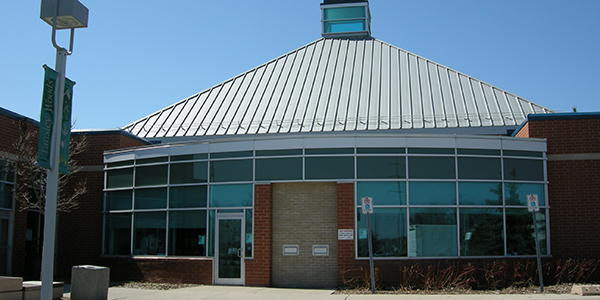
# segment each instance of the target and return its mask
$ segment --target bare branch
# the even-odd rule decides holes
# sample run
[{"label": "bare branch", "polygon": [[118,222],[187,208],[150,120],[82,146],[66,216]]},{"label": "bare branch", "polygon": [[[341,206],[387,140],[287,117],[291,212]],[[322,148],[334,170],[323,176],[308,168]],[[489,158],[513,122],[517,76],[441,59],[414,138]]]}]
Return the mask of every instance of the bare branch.
[{"label": "bare branch", "polygon": [[[47,171],[39,166],[37,162],[37,140],[38,136],[37,132],[27,130],[25,121],[19,121],[19,130],[20,134],[13,144],[13,160],[6,157],[0,157],[3,161],[13,161],[14,163],[6,165],[11,167],[17,178],[15,185],[15,197],[20,206],[21,211],[29,209],[38,210],[44,213],[46,194],[46,175]],[[79,207],[79,198],[87,192],[87,183],[85,178],[80,178],[78,182],[72,183],[71,182],[75,175],[81,171],[82,167],[78,165],[77,156],[85,151],[88,144],[86,136],[78,136],[71,139],[68,170],[70,174],[61,174],[59,178],[58,194],[59,193],[57,208],[59,212],[69,212]]]}]

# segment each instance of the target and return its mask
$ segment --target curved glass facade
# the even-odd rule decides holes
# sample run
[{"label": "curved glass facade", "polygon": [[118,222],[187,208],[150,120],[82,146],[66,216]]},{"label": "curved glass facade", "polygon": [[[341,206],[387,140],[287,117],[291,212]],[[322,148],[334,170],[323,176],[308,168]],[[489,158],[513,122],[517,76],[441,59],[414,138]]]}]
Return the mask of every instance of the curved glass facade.
[{"label": "curved glass facade", "polygon": [[361,197],[373,197],[374,213],[370,218],[375,257],[383,258],[438,257],[476,257],[536,255],[532,216],[527,207],[527,195],[538,194],[541,210],[536,216],[542,254],[549,254],[546,227],[548,208],[546,197],[545,142],[501,137],[413,137],[407,136],[378,138],[357,136],[350,138],[313,139],[224,142],[207,145],[190,144],[111,153],[106,155],[104,255],[214,256],[214,214],[245,212],[246,232],[246,257],[252,254],[253,183],[323,181],[355,182],[355,248],[357,257],[368,257],[366,220],[360,209]]}]

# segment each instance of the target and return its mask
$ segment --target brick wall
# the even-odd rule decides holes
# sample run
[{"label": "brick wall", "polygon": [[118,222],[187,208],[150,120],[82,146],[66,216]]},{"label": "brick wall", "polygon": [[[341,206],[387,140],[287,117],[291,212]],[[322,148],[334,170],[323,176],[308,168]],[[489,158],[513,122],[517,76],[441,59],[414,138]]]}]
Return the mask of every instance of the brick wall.
[{"label": "brick wall", "polygon": [[[354,185],[353,183],[337,183],[337,229],[350,229],[354,230],[354,214],[355,210]],[[355,277],[360,275],[357,269],[355,257],[355,245],[354,240],[338,240],[338,286],[344,286],[344,280],[350,278]]]},{"label": "brick wall", "polygon": [[[282,287],[295,287],[312,288],[335,287],[338,281],[337,270],[337,187],[335,183],[281,183],[273,184],[273,202],[272,285]],[[312,245],[329,245],[329,256],[312,256]],[[299,245],[299,255],[283,255],[283,245]]]},{"label": "brick wall", "polygon": [[530,137],[535,138],[547,138],[548,154],[590,153],[600,153],[600,119],[575,119],[573,120],[556,120],[534,121],[528,121],[529,125]]},{"label": "brick wall", "polygon": [[529,120],[528,125],[529,137],[547,139],[548,159],[547,166],[549,203],[551,207],[550,214],[551,251],[554,258],[600,258],[600,238],[597,233],[600,229],[600,223],[597,219],[600,208],[600,156],[600,118],[596,117],[582,118],[575,113],[571,118],[562,118],[543,120]]},{"label": "brick wall", "polygon": [[[55,263],[57,270],[56,279],[70,279],[72,265],[102,265],[104,261],[100,257],[102,251],[103,219],[103,189],[104,185],[103,156],[104,151],[145,145],[145,143],[120,131],[109,131],[105,133],[100,132],[86,133],[74,133],[71,139],[80,139],[84,134],[88,144],[86,151],[73,158],[78,160],[80,166],[85,167],[82,171],[74,175],[70,182],[69,188],[72,190],[77,182],[84,180],[87,186],[87,193],[79,198],[79,208],[68,213],[59,213],[58,217],[56,250],[57,254],[57,259]],[[127,264],[117,264],[114,272],[121,272],[118,268]],[[111,277],[113,272],[111,269]]]},{"label": "brick wall", "polygon": [[272,186],[269,184],[258,185],[255,185],[254,208],[254,212],[253,255],[253,259],[249,259],[245,260],[245,285],[250,286],[271,286],[271,259],[272,253],[271,249],[272,237]]},{"label": "brick wall", "polygon": [[[3,153],[0,157],[5,157],[16,152],[14,145],[15,141],[21,136],[32,134],[31,142],[33,147],[37,148],[37,134],[38,130],[37,123],[31,119],[17,115],[6,115],[0,114],[0,127],[2,131],[0,135],[0,149]],[[27,211],[23,211],[20,203],[15,201],[13,225],[13,243],[10,275],[20,277],[24,276],[26,245]],[[24,178],[16,178],[17,182],[21,182]],[[15,191],[18,192],[25,192],[23,191]]]},{"label": "brick wall", "polygon": [[104,257],[100,259],[100,265],[109,267],[111,280],[116,282],[123,281],[165,282],[172,283],[181,283],[204,284],[208,285],[212,284],[212,270],[213,260],[208,258],[189,259],[185,258],[142,258],[120,257]]},{"label": "brick wall", "polygon": [[576,160],[572,161],[548,161],[549,190],[550,220],[551,250],[554,258],[600,258],[600,238],[597,233],[600,232],[600,224],[598,217],[600,210],[600,160]]}]

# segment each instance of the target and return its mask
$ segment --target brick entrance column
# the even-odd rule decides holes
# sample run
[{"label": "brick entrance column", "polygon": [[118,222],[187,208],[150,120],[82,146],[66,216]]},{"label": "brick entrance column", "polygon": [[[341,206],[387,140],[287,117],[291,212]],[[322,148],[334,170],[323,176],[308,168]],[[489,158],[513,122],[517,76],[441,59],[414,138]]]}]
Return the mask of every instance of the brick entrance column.
[{"label": "brick entrance column", "polygon": [[[337,229],[354,229],[354,213],[355,209],[354,190],[354,183],[337,183]],[[352,240],[338,240],[338,286],[344,286],[344,275],[347,279],[358,275],[356,273],[354,241]]]},{"label": "brick entrance column", "polygon": [[272,188],[271,184],[255,184],[254,214],[254,230],[253,235],[254,251],[253,255],[254,259],[249,259],[245,261],[245,285],[250,286],[271,286],[271,265],[272,223]]}]

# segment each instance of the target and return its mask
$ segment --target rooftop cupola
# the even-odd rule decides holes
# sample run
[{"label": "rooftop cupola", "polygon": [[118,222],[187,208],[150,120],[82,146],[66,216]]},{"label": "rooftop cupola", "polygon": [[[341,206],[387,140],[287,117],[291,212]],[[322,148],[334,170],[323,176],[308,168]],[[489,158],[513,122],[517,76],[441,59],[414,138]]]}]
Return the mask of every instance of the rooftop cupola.
[{"label": "rooftop cupola", "polygon": [[370,24],[371,20],[368,0],[324,0],[321,5],[322,17],[322,37],[370,37],[371,33]]}]

